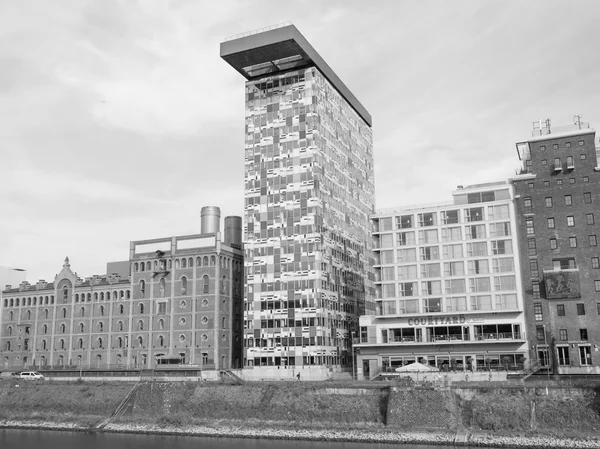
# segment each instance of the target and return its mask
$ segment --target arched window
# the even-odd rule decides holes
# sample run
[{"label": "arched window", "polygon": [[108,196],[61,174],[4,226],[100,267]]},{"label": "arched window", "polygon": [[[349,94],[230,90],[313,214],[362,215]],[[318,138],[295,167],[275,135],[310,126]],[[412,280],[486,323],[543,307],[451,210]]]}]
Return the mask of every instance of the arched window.
[{"label": "arched window", "polygon": [[80,316],[83,317],[85,316],[85,308],[83,307],[81,307],[80,312]]},{"label": "arched window", "polygon": [[89,293],[87,295],[87,302],[91,302],[92,295]]},{"label": "arched window", "polygon": [[79,349],[83,349],[83,340],[81,337],[78,341],[78,345]]},{"label": "arched window", "polygon": [[209,261],[208,256],[204,256],[203,261],[203,266],[207,266],[209,265]]},{"label": "arched window", "polygon": [[151,271],[151,263],[149,260],[146,264],[146,271]]},{"label": "arched window", "polygon": [[61,333],[65,333],[66,331],[66,326],[63,322],[63,324],[61,324]]},{"label": "arched window", "polygon": [[163,297],[165,296],[166,284],[165,278],[161,278],[159,282],[159,284],[160,296]]},{"label": "arched window", "polygon": [[11,336],[12,334],[12,326],[8,326],[7,331],[8,335]]},{"label": "arched window", "polygon": [[66,318],[67,314],[67,312],[66,308],[63,308],[62,310],[62,314],[63,318]]},{"label": "arched window", "polygon": [[100,306],[100,315],[103,316],[104,316],[104,312],[105,312],[104,306]]},{"label": "arched window", "polygon": [[45,367],[46,365],[46,358],[45,356],[41,356],[40,360],[42,361],[40,363],[42,367]]},{"label": "arched window", "polygon": [[125,292],[121,290],[120,292],[119,290],[119,299],[122,300],[123,300],[123,299],[125,296]]},{"label": "arched window", "polygon": [[12,342],[8,341],[6,343],[6,351],[10,351],[11,349],[11,343]]},{"label": "arched window", "polygon": [[189,258],[188,263],[189,268],[193,268],[194,259],[193,258]]},{"label": "arched window", "polygon": [[99,348],[103,348],[103,340],[100,336],[100,338],[98,338],[98,346]]},{"label": "arched window", "polygon": [[19,307],[20,305],[20,299],[18,298],[16,298],[16,307]]},{"label": "arched window", "polygon": [[84,323],[80,323],[80,333],[83,333],[84,331]]},{"label": "arched window", "polygon": [[209,279],[208,275],[204,275],[203,278],[203,293],[209,293]]},{"label": "arched window", "polygon": [[63,289],[63,298],[65,301],[68,300],[68,287],[65,286]]},{"label": "arched window", "polygon": [[61,354],[61,356],[59,356],[58,360],[58,364],[59,366],[63,366],[64,364],[64,358]]},{"label": "arched window", "polygon": [[118,337],[117,342],[119,348],[122,348],[123,346],[123,339],[120,337]]},{"label": "arched window", "polygon": [[145,282],[144,280],[140,280],[139,286],[140,290],[140,297],[143,298],[145,297]]},{"label": "arched window", "polygon": [[167,263],[168,270],[171,270],[172,268],[172,261],[170,258]]},{"label": "arched window", "polygon": [[139,305],[139,313],[142,314],[144,313],[144,305],[145,304],[141,303]]},{"label": "arched window", "polygon": [[144,321],[140,320],[138,322],[138,330],[141,331],[143,330],[143,322]]},{"label": "arched window", "polygon": [[134,272],[138,272],[139,266],[140,265],[136,262],[134,265]]},{"label": "arched window", "polygon": [[44,310],[45,319],[48,319],[49,314],[49,310],[47,309]]},{"label": "arched window", "polygon": [[177,259],[175,261],[175,269],[177,269],[175,270],[180,269],[180,261],[181,260]]},{"label": "arched window", "polygon": [[225,329],[226,327],[226,317],[222,317],[222,329]]},{"label": "arched window", "polygon": [[145,263],[142,262],[140,265],[140,271],[143,272],[145,271]]},{"label": "arched window", "polygon": [[215,256],[211,256],[210,260],[210,264],[211,266],[215,266],[216,262],[216,260]]},{"label": "arched window", "polygon": [[124,306],[121,304],[119,308],[120,314],[123,314],[124,312]]},{"label": "arched window", "polygon": [[44,340],[42,340],[42,350],[47,350],[47,342],[44,338]]},{"label": "arched window", "polygon": [[184,257],[181,261],[181,268],[187,268],[187,261]]},{"label": "arched window", "polygon": [[123,322],[121,321],[119,321],[117,325],[118,331],[123,331]]},{"label": "arched window", "polygon": [[196,266],[199,267],[201,266],[201,257],[197,257],[196,260]]},{"label": "arched window", "polygon": [[76,294],[75,297],[75,302],[79,302],[79,294]]},{"label": "arched window", "polygon": [[64,339],[60,339],[60,344],[59,342],[60,349],[65,349],[65,341]]},{"label": "arched window", "polygon": [[162,335],[158,337],[158,343],[160,347],[164,346],[164,338]]},{"label": "arched window", "polygon": [[165,329],[164,328],[164,320],[162,319],[160,319],[158,323],[160,331],[161,330]]},{"label": "arched window", "polygon": [[51,295],[50,298],[50,304],[54,304],[54,295]]},{"label": "arched window", "polygon": [[143,338],[144,337],[140,336],[138,338],[139,347],[143,347]]},{"label": "arched window", "polygon": [[99,322],[98,324],[98,328],[99,332],[103,332],[103,322]]},{"label": "arched window", "polygon": [[181,278],[181,295],[187,295],[187,279],[185,276]]},{"label": "arched window", "polygon": [[11,320],[12,321],[14,317],[14,315],[13,311],[10,311],[9,314],[9,320]]},{"label": "arched window", "polygon": [[47,334],[47,332],[48,328],[46,324],[44,324],[42,328],[43,334]]},{"label": "arched window", "polygon": [[226,293],[226,276],[223,276],[221,280],[221,293]]},{"label": "arched window", "polygon": [[[98,302],[97,301],[99,300],[99,296],[98,292],[95,292],[94,295],[94,301]],[[103,299],[103,294],[101,291],[100,298]]]}]

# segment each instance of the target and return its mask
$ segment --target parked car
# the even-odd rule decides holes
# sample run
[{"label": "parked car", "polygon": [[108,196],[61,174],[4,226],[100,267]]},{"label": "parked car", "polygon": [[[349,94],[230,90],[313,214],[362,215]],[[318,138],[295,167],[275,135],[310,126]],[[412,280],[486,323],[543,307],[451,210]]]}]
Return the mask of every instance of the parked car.
[{"label": "parked car", "polygon": [[46,378],[41,374],[37,372],[31,371],[25,371],[20,373],[19,377],[20,379],[35,380],[42,380]]},{"label": "parked car", "polygon": [[21,373],[22,372],[15,372],[11,373],[12,378],[19,378]]}]

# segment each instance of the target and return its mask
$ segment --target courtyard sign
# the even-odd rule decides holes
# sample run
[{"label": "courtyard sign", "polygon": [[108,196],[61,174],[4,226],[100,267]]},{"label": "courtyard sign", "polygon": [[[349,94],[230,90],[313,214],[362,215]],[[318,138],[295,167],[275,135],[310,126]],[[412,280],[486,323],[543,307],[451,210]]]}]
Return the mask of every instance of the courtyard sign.
[{"label": "courtyard sign", "polygon": [[458,316],[450,316],[434,317],[430,316],[422,318],[412,318],[408,319],[408,326],[427,325],[453,325],[462,324],[467,321],[463,314]]}]

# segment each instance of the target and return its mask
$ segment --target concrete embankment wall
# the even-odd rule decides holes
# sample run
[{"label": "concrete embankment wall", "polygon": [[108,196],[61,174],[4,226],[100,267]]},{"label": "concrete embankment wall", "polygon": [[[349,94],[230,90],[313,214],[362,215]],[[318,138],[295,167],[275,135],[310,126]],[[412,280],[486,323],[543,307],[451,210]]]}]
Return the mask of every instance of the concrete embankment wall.
[{"label": "concrete embankment wall", "polygon": [[[249,425],[304,426],[319,428],[396,428],[406,430],[433,429],[443,430],[526,431],[575,433],[600,431],[600,388],[544,388],[495,386],[435,389],[403,388],[376,385],[366,388],[341,387],[337,388],[321,384],[298,383],[226,385],[207,383],[173,383],[149,382],[138,387],[122,420],[134,422],[184,424],[219,422],[242,422]],[[131,383],[21,383],[18,388],[13,382],[0,382],[0,419],[42,419],[83,422],[109,417],[132,387]]]}]

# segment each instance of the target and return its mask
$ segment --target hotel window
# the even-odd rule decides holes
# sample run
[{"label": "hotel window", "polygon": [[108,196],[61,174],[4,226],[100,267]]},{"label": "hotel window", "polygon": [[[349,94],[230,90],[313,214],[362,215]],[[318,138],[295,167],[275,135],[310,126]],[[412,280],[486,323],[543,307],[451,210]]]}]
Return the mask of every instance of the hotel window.
[{"label": "hotel window", "polygon": [[505,254],[512,254],[512,241],[510,240],[497,240],[491,242],[492,246],[492,252],[494,255]]},{"label": "hotel window", "polygon": [[381,248],[385,248],[394,246],[393,235],[394,234],[382,234],[379,239],[380,245]]},{"label": "hotel window", "polygon": [[488,254],[487,247],[487,243],[485,242],[481,242],[477,243],[467,243],[467,256],[471,257],[476,256],[487,256]]},{"label": "hotel window", "polygon": [[410,249],[402,249],[397,251],[397,262],[411,262],[416,261],[416,250],[417,249],[414,248]]},{"label": "hotel window", "polygon": [[563,304],[558,304],[557,307],[557,316],[565,316],[565,308]]},{"label": "hotel window", "polygon": [[545,206],[548,208],[552,207],[552,197],[546,197],[545,200]]},{"label": "hotel window", "polygon": [[514,262],[513,258],[498,258],[492,260],[494,273],[514,272]]},{"label": "hotel window", "polygon": [[424,247],[420,248],[420,252],[421,260],[439,260],[440,258],[439,251],[439,247],[437,246],[433,246],[429,247]]},{"label": "hotel window", "polygon": [[565,200],[565,206],[571,206],[572,204],[572,196],[570,195],[566,195],[564,196]]},{"label": "hotel window", "polygon": [[579,347],[580,359],[580,364],[583,365],[591,365],[592,362],[591,357],[591,350],[590,346],[581,346]]},{"label": "hotel window", "polygon": [[447,225],[448,224],[455,224],[459,223],[459,211],[457,210],[452,210],[450,211],[442,211],[442,223]]},{"label": "hotel window", "polygon": [[410,231],[408,232],[403,232],[397,233],[397,245],[400,246],[409,246],[414,245],[416,244],[415,237],[415,233],[414,231]]},{"label": "hotel window", "polygon": [[387,264],[393,264],[395,260],[394,250],[383,250],[379,252],[380,256],[380,262],[382,265]]},{"label": "hotel window", "polygon": [[381,280],[384,281],[391,281],[395,280],[395,268],[393,267],[385,267],[380,270],[381,272]]},{"label": "hotel window", "polygon": [[412,225],[413,220],[413,216],[411,215],[404,215],[397,218],[397,225],[399,229],[406,229],[413,228],[413,223]]},{"label": "hotel window", "polygon": [[560,341],[566,341],[568,340],[568,336],[567,331],[566,329],[559,329],[559,337]]},{"label": "hotel window", "polygon": [[471,310],[474,311],[481,311],[492,310],[492,297],[488,295],[481,296],[470,296]]},{"label": "hotel window", "polygon": [[557,240],[556,238],[551,238],[549,242],[550,244],[550,249],[552,250],[556,250],[558,249],[558,245]]},{"label": "hotel window", "polygon": [[589,204],[593,203],[592,202],[592,197],[590,192],[587,192],[583,194],[584,203]]},{"label": "hotel window", "polygon": [[460,261],[462,262],[448,262],[444,263],[444,268],[445,276],[464,276],[465,272],[464,271],[464,262]]},{"label": "hotel window", "polygon": [[595,280],[594,283],[595,290],[596,292],[600,292],[600,280]]},{"label": "hotel window", "polygon": [[511,235],[510,224],[509,222],[503,222],[501,223],[491,223],[490,226],[490,237],[500,237],[509,236]]},{"label": "hotel window", "polygon": [[568,227],[572,227],[575,226],[574,217],[575,216],[567,216],[567,225]]},{"label": "hotel window", "polygon": [[577,315],[581,316],[585,315],[585,306],[583,303],[579,303],[576,305],[577,309]]},{"label": "hotel window", "polygon": [[450,228],[442,228],[441,232],[442,236],[442,241],[458,241],[462,240],[461,229],[460,227],[452,227]]},{"label": "hotel window", "polygon": [[533,256],[534,256],[537,254],[536,243],[535,239],[528,239],[528,255]]},{"label": "hotel window", "polygon": [[496,310],[512,310],[517,309],[517,294],[502,294],[500,295],[496,295]]},{"label": "hotel window", "polygon": [[560,158],[554,158],[554,170],[559,171],[562,169],[562,164]]},{"label": "hotel window", "polygon": [[418,275],[417,274],[417,265],[404,265],[406,266],[402,266],[398,267],[398,279],[401,280],[417,279]]},{"label": "hotel window", "polygon": [[418,214],[419,227],[424,227],[433,226],[437,225],[436,215],[438,215],[434,212],[429,212],[431,213],[424,213]]},{"label": "hotel window", "polygon": [[398,311],[399,314],[405,314],[418,313],[419,311],[419,300],[417,299],[413,299],[411,300],[399,300],[398,302],[399,306]]},{"label": "hotel window", "polygon": [[591,260],[592,264],[592,268],[596,269],[600,268],[600,258],[598,257],[592,257]]},{"label": "hotel window", "polygon": [[539,303],[535,303],[534,306],[534,317],[535,321],[543,321],[543,316],[542,305]]},{"label": "hotel window", "polygon": [[422,294],[425,295],[429,296],[434,295],[442,295],[442,290],[441,281],[422,281],[421,284]]},{"label": "hotel window", "polygon": [[586,221],[587,225],[591,225],[595,224],[594,215],[593,213],[589,214],[586,214]]},{"label": "hotel window", "polygon": [[589,235],[589,244],[592,248],[592,246],[597,246],[597,239],[596,235]]},{"label": "hotel window", "polygon": [[465,280],[463,279],[457,279],[453,280],[446,280],[445,282],[445,286],[446,294],[465,293],[466,293],[466,287]]},{"label": "hotel window", "polygon": [[532,201],[530,197],[526,197],[525,199],[524,197],[524,205],[525,213],[531,213],[532,211]]},{"label": "hotel window", "polygon": [[571,248],[573,248],[577,247],[577,238],[575,237],[570,237],[569,240],[569,244]]},{"label": "hotel window", "polygon": [[532,278],[536,278],[539,277],[539,271],[538,264],[537,260],[533,259],[531,260],[530,261],[530,275]]},{"label": "hotel window", "polygon": [[489,272],[489,264],[488,260],[483,259],[485,260],[476,260],[468,261],[468,265],[469,275],[478,274],[488,274]]},{"label": "hotel window", "polygon": [[470,278],[469,281],[470,288],[470,292],[487,292],[491,291],[491,283],[489,277],[485,277],[483,278]]},{"label": "hotel window", "polygon": [[588,340],[588,336],[587,329],[580,329],[580,340],[586,341]]},{"label": "hotel window", "polygon": [[431,230],[419,231],[419,243],[422,244],[429,244],[438,243],[438,236],[437,229],[435,229]]},{"label": "hotel window", "polygon": [[379,230],[382,231],[392,231],[393,229],[392,224],[392,220],[391,216],[386,218],[381,218],[379,221]]},{"label": "hotel window", "polygon": [[485,225],[481,224],[483,225],[470,225],[465,227],[465,231],[466,239],[479,239],[484,238],[486,237],[485,232]]},{"label": "hotel window", "polygon": [[416,296],[417,294],[417,284],[413,282],[408,282],[410,283],[400,283],[399,286],[399,290],[400,295],[398,296]]},{"label": "hotel window", "polygon": [[423,301],[424,309],[424,313],[433,313],[440,312],[442,311],[441,304],[441,298],[424,298]]},{"label": "hotel window", "polygon": [[386,284],[382,285],[382,298],[393,298],[397,295],[396,294],[395,284]]},{"label": "hotel window", "polygon": [[567,366],[570,365],[569,352],[569,347],[567,346],[559,346],[558,348],[557,346],[558,355],[558,359],[559,365],[563,366]]},{"label": "hotel window", "polygon": [[[509,211],[509,205],[498,205],[494,206],[488,206],[488,220],[501,220],[510,218]],[[529,198],[530,202],[532,200]]]},{"label": "hotel window", "polygon": [[540,288],[539,283],[533,283],[532,286],[532,295],[533,299],[540,299],[541,295],[540,294]]},{"label": "hotel window", "polygon": [[467,306],[466,297],[462,296],[460,297],[450,297],[446,298],[446,312],[452,312],[467,311]]},{"label": "hotel window", "polygon": [[530,235],[535,233],[534,225],[534,221],[533,218],[527,218],[526,221],[526,234]]},{"label": "hotel window", "polygon": [[495,291],[516,290],[516,280],[515,276],[495,276],[494,281]]},{"label": "hotel window", "polygon": [[482,221],[483,219],[483,208],[481,207],[475,207],[473,208],[465,209],[465,213],[466,221],[469,222]]},{"label": "hotel window", "polygon": [[433,264],[422,264],[421,267],[421,275],[423,278],[440,277],[441,277],[441,268],[439,263],[435,263]]}]

